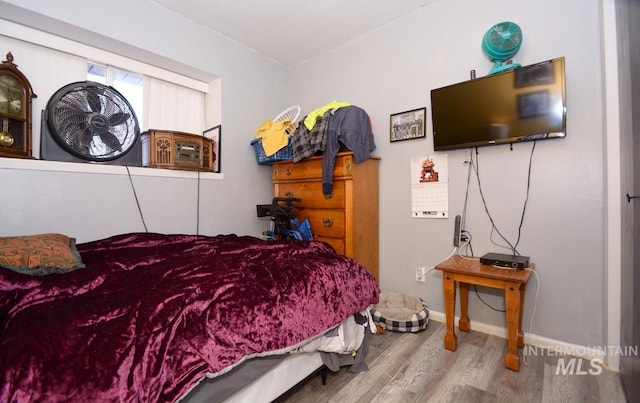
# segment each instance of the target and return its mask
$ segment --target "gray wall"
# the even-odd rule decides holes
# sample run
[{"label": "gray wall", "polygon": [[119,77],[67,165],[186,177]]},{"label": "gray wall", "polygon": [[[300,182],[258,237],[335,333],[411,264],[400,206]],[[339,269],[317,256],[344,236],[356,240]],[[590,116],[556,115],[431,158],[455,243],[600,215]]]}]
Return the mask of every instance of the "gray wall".
[{"label": "gray wall", "polygon": [[[502,0],[480,3],[473,0],[443,0],[421,9],[334,51],[292,68],[289,76],[290,102],[300,103],[307,112],[332,100],[347,101],[365,108],[371,117],[381,162],[380,192],[381,256],[380,283],[383,290],[409,292],[424,298],[434,311],[444,312],[441,274],[430,272],[426,284],[416,283],[414,271],[416,264],[436,265],[452,252],[453,216],[462,214],[467,175],[468,151],[448,151],[450,219],[411,219],[410,159],[433,154],[429,90],[468,79],[471,68],[480,76],[486,75],[491,65],[479,46],[483,35],[494,23],[506,20],[516,21],[524,31],[523,45],[515,60],[525,65],[561,56],[566,58],[568,119],[566,139],[538,142],[533,159],[530,193],[519,250],[533,259],[540,277],[540,291],[531,331],[535,334],[576,344],[597,345],[604,343],[604,223],[602,62],[600,54],[600,1],[593,0],[517,2]],[[500,231],[515,243],[526,189],[528,162],[532,144],[514,145],[513,152],[506,146],[479,149],[482,184],[488,207]],[[473,249],[476,255],[505,251],[491,242],[490,224],[480,198],[476,181],[472,178],[466,227],[473,235]],[[389,143],[389,115],[424,106],[428,109],[427,139]],[[500,327],[504,327],[504,314],[492,310],[470,295],[470,319]],[[525,330],[529,330],[537,283],[534,278],[529,285],[525,309]],[[502,294],[480,288],[482,297],[494,307],[503,308]]]},{"label": "gray wall", "polygon": [[[249,143],[259,123],[291,104],[302,104],[304,113],[333,100],[346,100],[365,108],[371,117],[381,160],[380,187],[381,258],[380,283],[383,290],[411,292],[424,298],[435,311],[443,312],[441,276],[431,271],[425,285],[414,281],[415,264],[435,265],[452,251],[453,219],[424,220],[410,218],[409,159],[432,154],[431,119],[427,120],[427,139],[389,143],[389,114],[425,106],[430,114],[429,89],[468,79],[471,68],[484,76],[491,66],[480,50],[481,35],[492,25],[503,20],[514,20],[524,29],[524,43],[515,60],[525,65],[565,55],[567,64],[568,138],[538,143],[534,157],[530,197],[519,250],[534,259],[541,283],[532,333],[584,346],[604,344],[604,221],[603,93],[600,27],[600,0],[583,0],[520,2],[497,0],[481,4],[472,0],[440,0],[332,52],[288,69],[251,50],[188,21],[148,1],[116,0],[101,8],[98,19],[93,2],[75,1],[12,0],[0,3],[0,14],[11,4],[25,8],[24,24],[35,21],[32,11],[60,28],[60,21],[98,35],[79,38],[88,41],[111,40],[190,67],[222,77],[223,181],[207,181],[201,192],[201,204],[210,208],[201,216],[200,233],[258,233],[265,224],[255,219],[255,204],[271,200],[270,169],[256,165]],[[135,218],[136,208],[123,184],[103,176],[0,169],[0,179],[13,191],[0,193],[2,205],[19,206],[19,214],[0,210],[0,234],[48,231],[64,232],[85,240],[141,228]],[[480,149],[481,176],[488,205],[501,231],[511,239],[515,239],[526,186],[526,173],[531,144],[515,146],[513,152],[506,146]],[[141,186],[142,196],[153,208],[152,225],[170,232],[193,232],[193,184],[180,179],[147,178]],[[476,184],[471,185],[466,229],[472,233],[475,254],[501,250],[491,243],[487,217],[481,204]],[[450,217],[462,212],[467,171],[465,150],[448,152]],[[484,306],[472,294],[470,312],[472,320],[503,328],[505,316]],[[536,281],[531,282],[525,308],[526,331],[533,311]],[[480,288],[483,298],[500,308],[504,299],[497,293]],[[119,217],[98,217],[92,213],[115,206],[126,211]],[[185,222],[180,214],[185,211],[192,214]],[[85,208],[73,207],[79,199]]]},{"label": "gray wall", "polygon": [[[116,0],[98,7],[95,2],[67,0],[53,2],[32,0],[22,1],[0,1],[0,16],[99,47],[151,62],[160,61],[162,67],[182,72],[222,77],[222,165],[224,180],[203,180],[200,185],[200,217],[199,232],[204,234],[233,233],[258,235],[267,225],[256,218],[255,205],[271,201],[270,168],[257,165],[250,143],[259,124],[266,119],[275,116],[287,106],[286,69],[281,65],[236,42],[181,17],[149,1]],[[0,169],[0,179],[5,187],[0,192],[0,203],[14,207],[0,210],[0,235],[45,232],[62,232],[86,241],[119,233],[144,230],[126,175],[113,176],[84,173],[59,173]],[[137,177],[135,181],[149,231],[196,233],[196,198],[197,184],[195,179]],[[37,95],[34,120],[40,120],[40,112],[55,89],[34,78],[31,83]],[[28,75],[29,64],[38,60],[19,60],[19,68]]]}]

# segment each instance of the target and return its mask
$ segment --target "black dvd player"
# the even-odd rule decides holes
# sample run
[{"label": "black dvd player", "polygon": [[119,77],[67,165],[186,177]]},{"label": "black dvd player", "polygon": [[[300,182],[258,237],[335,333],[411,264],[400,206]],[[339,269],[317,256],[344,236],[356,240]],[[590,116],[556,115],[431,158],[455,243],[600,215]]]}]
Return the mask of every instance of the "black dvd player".
[{"label": "black dvd player", "polygon": [[485,265],[489,265],[508,268],[515,269],[522,269],[526,268],[529,264],[529,256],[513,255],[494,253],[488,253],[480,257],[480,263]]}]

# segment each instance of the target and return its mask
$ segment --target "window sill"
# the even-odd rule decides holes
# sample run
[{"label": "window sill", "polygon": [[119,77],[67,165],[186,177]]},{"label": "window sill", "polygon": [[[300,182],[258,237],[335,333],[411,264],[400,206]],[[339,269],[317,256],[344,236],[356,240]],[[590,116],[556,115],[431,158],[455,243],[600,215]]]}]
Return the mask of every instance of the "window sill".
[{"label": "window sill", "polygon": [[[107,174],[112,175],[128,175],[126,166],[107,165],[88,163],[77,163],[39,160],[35,159],[9,158],[0,157],[0,169],[30,170],[35,171],[47,171],[71,173]],[[132,176],[165,177],[170,178],[197,178],[211,180],[223,180],[225,175],[221,173],[203,172],[182,170],[162,169],[139,167],[129,167],[129,171]]]}]

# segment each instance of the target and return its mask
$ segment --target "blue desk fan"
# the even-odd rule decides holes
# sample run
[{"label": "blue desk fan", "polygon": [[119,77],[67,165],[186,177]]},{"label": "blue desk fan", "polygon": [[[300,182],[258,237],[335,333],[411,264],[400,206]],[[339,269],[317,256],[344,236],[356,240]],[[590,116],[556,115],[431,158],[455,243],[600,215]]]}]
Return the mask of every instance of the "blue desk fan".
[{"label": "blue desk fan", "polygon": [[492,68],[489,72],[490,75],[522,66],[517,63],[504,63],[511,59],[519,50],[523,39],[522,31],[518,25],[513,22],[505,21],[492,26],[485,34],[482,41],[482,48],[484,52],[494,64]]}]

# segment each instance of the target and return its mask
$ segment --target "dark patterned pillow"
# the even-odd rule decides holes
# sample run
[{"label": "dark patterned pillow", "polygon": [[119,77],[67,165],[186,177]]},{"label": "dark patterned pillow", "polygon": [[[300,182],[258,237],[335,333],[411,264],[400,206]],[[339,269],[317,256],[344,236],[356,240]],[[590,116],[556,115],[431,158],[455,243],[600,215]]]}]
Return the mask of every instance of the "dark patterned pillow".
[{"label": "dark patterned pillow", "polygon": [[75,238],[70,238],[64,235],[50,233],[28,236],[0,237],[0,266],[12,270],[29,275],[42,276],[57,273],[63,273],[85,267],[76,248]]}]

